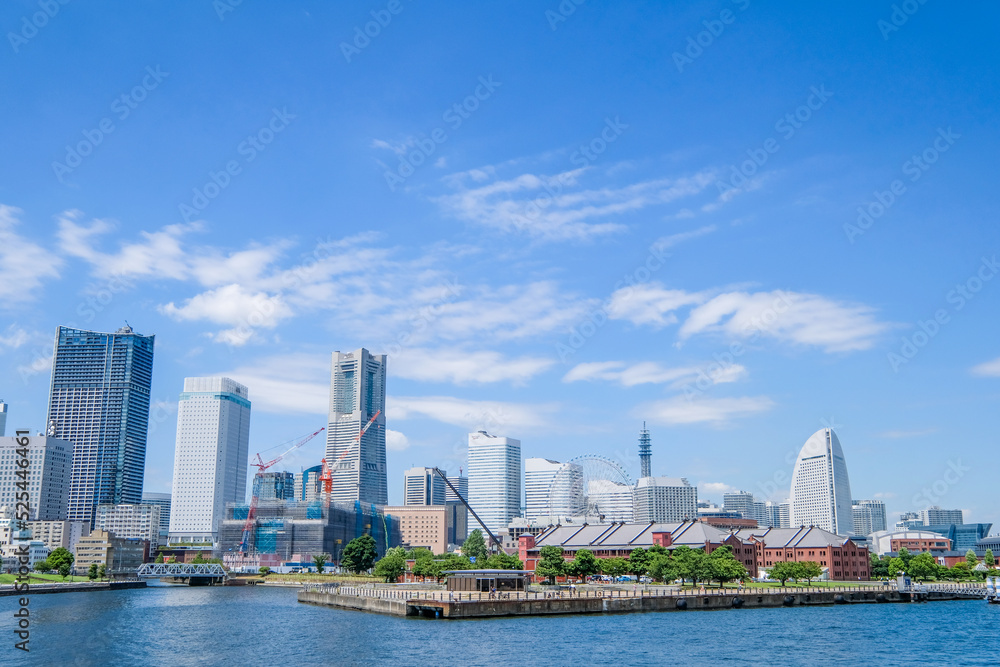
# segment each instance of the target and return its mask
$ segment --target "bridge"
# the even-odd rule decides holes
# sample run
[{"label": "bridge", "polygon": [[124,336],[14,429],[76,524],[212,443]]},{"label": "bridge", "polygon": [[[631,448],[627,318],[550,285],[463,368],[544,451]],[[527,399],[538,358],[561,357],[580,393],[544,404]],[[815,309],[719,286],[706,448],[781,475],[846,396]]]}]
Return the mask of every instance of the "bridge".
[{"label": "bridge", "polygon": [[224,568],[216,563],[205,564],[183,563],[144,563],[138,570],[136,575],[140,578],[171,578],[175,580],[187,580],[188,584],[193,586],[202,585],[212,585],[224,582],[228,577]]}]

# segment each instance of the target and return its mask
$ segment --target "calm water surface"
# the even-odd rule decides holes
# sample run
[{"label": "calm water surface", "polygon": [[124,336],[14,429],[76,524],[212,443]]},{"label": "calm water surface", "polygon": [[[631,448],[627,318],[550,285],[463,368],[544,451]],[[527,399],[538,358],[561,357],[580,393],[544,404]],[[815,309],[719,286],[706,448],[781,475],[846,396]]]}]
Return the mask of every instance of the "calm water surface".
[{"label": "calm water surface", "polygon": [[852,605],[811,608],[674,612],[450,621],[392,617],[298,604],[295,589],[252,587],[189,588],[161,587],[140,590],[31,596],[31,655],[13,649],[12,619],[16,598],[0,597],[2,639],[0,665],[353,665],[388,664],[398,667],[409,665],[594,664],[701,664],[738,663],[781,665],[820,664],[933,664],[1000,665],[1000,606],[973,601],[914,604]]}]

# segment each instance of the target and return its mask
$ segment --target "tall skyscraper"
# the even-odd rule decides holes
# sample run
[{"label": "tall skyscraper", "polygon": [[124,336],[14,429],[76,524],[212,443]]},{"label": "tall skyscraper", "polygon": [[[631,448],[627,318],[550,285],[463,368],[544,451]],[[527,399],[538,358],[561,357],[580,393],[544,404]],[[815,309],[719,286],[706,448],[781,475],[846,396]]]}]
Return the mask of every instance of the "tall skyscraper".
[{"label": "tall skyscraper", "polygon": [[846,463],[840,442],[833,429],[825,428],[813,434],[802,447],[794,467],[791,485],[791,527],[814,526],[839,534],[849,534],[853,532],[852,498]]},{"label": "tall skyscraper", "polygon": [[770,501],[765,501],[765,515],[767,523],[761,525],[777,528],[786,528],[790,527],[790,505],[787,501],[783,503],[777,503]]},{"label": "tall skyscraper", "polygon": [[245,503],[251,406],[247,387],[226,377],[186,377],[179,402],[169,529],[171,542],[200,543],[217,541],[219,524],[225,517],[226,503]]},{"label": "tall skyscraper", "polygon": [[385,437],[385,397],[386,355],[371,355],[367,349],[361,348],[349,353],[334,352],[332,356],[331,385],[326,457],[332,469],[332,501],[372,503],[385,506],[388,502]]},{"label": "tall skyscraper", "polygon": [[28,436],[29,448],[27,474],[26,478],[18,477],[15,471],[22,469],[16,463],[23,459],[16,451],[21,448],[16,437],[0,437],[0,506],[6,506],[13,518],[19,500],[23,502],[26,491],[29,521],[65,521],[71,476],[73,443],[45,436]]},{"label": "tall skyscraper", "polygon": [[569,517],[578,516],[584,513],[583,467],[575,463],[562,463],[543,458],[527,458],[524,465],[525,517],[528,521],[535,521],[543,517]]},{"label": "tall skyscraper", "polygon": [[48,435],[74,444],[72,472],[68,503],[68,521],[86,521],[93,528],[96,506],[103,504],[140,503],[142,493],[155,336],[141,336],[126,325],[112,334],[61,327],[56,331],[48,412]]},{"label": "tall skyscraper", "polygon": [[521,491],[521,468],[520,441],[512,438],[491,435],[484,431],[469,434],[468,440],[469,486],[469,504],[487,526],[495,533],[507,526],[511,519],[520,515]]},{"label": "tall skyscraper", "polygon": [[960,525],[964,523],[963,510],[959,509],[947,510],[949,509],[943,509],[939,506],[932,506],[920,511],[920,518],[924,526],[935,525],[944,525],[953,524]]},{"label": "tall skyscraper", "polygon": [[260,501],[295,500],[295,477],[293,473],[285,471],[268,471],[256,476],[254,483],[258,485],[256,491]]},{"label": "tall skyscraper", "polygon": [[[450,544],[461,545],[468,535],[468,529],[469,513],[464,504],[450,487],[446,485],[446,506],[448,510],[450,521],[450,531],[448,539]],[[462,475],[461,467],[458,476],[448,476],[449,481],[467,502],[469,493],[468,477]]]},{"label": "tall skyscraper", "polygon": [[446,494],[447,483],[432,468],[416,467],[404,471],[404,505],[445,505],[447,493]]},{"label": "tall skyscraper", "polygon": [[883,531],[887,529],[886,508],[884,502],[877,500],[854,500],[852,505],[854,532],[859,535],[868,535],[877,531]]},{"label": "tall skyscraper", "polygon": [[684,478],[656,477],[643,477],[638,481],[634,494],[634,521],[642,523],[651,522],[678,522],[698,519],[697,500],[697,488],[693,486]]},{"label": "tall skyscraper", "polygon": [[649,431],[647,430],[644,421],[642,430],[640,431],[639,444],[639,455],[641,466],[641,472],[640,477],[649,477],[652,475],[651,470],[651,440]]},{"label": "tall skyscraper", "polygon": [[5,436],[5,432],[8,410],[7,404],[0,398],[0,437]]},{"label": "tall skyscraper", "polygon": [[161,546],[167,544],[169,531],[171,508],[171,494],[167,493],[144,492],[142,496],[142,504],[147,505],[155,505],[159,507],[159,538],[158,542]]},{"label": "tall skyscraper", "polygon": [[731,493],[725,493],[723,506],[725,510],[739,512],[743,518],[753,520],[757,522],[759,526],[764,526],[771,525],[771,518],[767,510],[765,503],[756,501],[752,493],[741,491]]}]

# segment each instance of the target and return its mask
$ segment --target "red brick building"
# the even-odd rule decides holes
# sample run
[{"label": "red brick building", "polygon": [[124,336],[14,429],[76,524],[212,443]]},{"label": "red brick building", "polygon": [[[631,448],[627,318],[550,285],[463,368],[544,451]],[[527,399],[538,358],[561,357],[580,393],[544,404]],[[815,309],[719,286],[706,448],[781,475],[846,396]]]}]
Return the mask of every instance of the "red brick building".
[{"label": "red brick building", "polygon": [[757,544],[757,565],[759,570],[767,570],[777,562],[790,561],[795,562],[814,561],[829,572],[829,580],[840,581],[870,580],[870,557],[868,549],[859,545],[847,538],[813,526],[796,528],[768,528],[744,529],[734,533],[743,540]]}]

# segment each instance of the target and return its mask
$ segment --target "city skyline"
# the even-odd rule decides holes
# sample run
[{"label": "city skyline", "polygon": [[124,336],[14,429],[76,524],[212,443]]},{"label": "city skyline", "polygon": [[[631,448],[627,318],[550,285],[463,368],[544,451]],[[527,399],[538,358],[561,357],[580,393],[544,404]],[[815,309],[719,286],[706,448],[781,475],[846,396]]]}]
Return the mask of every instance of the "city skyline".
[{"label": "city skyline", "polygon": [[[154,492],[170,490],[177,387],[188,376],[229,376],[255,392],[252,454],[316,429],[328,418],[329,351],[365,348],[390,357],[386,400],[389,501],[402,502],[397,480],[410,463],[458,469],[467,432],[483,428],[523,439],[523,456],[567,460],[588,452],[619,458],[635,476],[634,430],[644,419],[667,449],[653,461],[652,476],[687,476],[702,497],[786,487],[797,447],[816,429],[832,424],[851,451],[853,487],[903,513],[939,503],[1000,524],[989,477],[972,465],[998,442],[989,418],[1000,395],[1000,349],[993,334],[999,304],[995,189],[984,185],[1000,134],[990,112],[997,93],[990,22],[926,3],[898,32],[879,30],[891,7],[860,4],[841,12],[729,2],[736,21],[689,63],[684,49],[721,10],[713,5],[584,7],[553,25],[542,7],[469,7],[458,31],[444,6],[405,12],[350,61],[338,47],[372,16],[356,7],[241,6],[221,21],[214,11],[167,5],[62,12],[9,57],[9,89],[19,91],[2,132],[11,159],[0,168],[0,396],[9,403],[8,426],[44,432],[52,331],[58,325],[113,332],[124,321],[158,337],[145,483]],[[323,457],[318,440],[287,460],[290,471],[313,466]],[[245,54],[248,38],[275,44],[275,52]],[[13,4],[5,21],[16,32],[25,12]],[[77,34],[109,35],[80,49]]]}]

